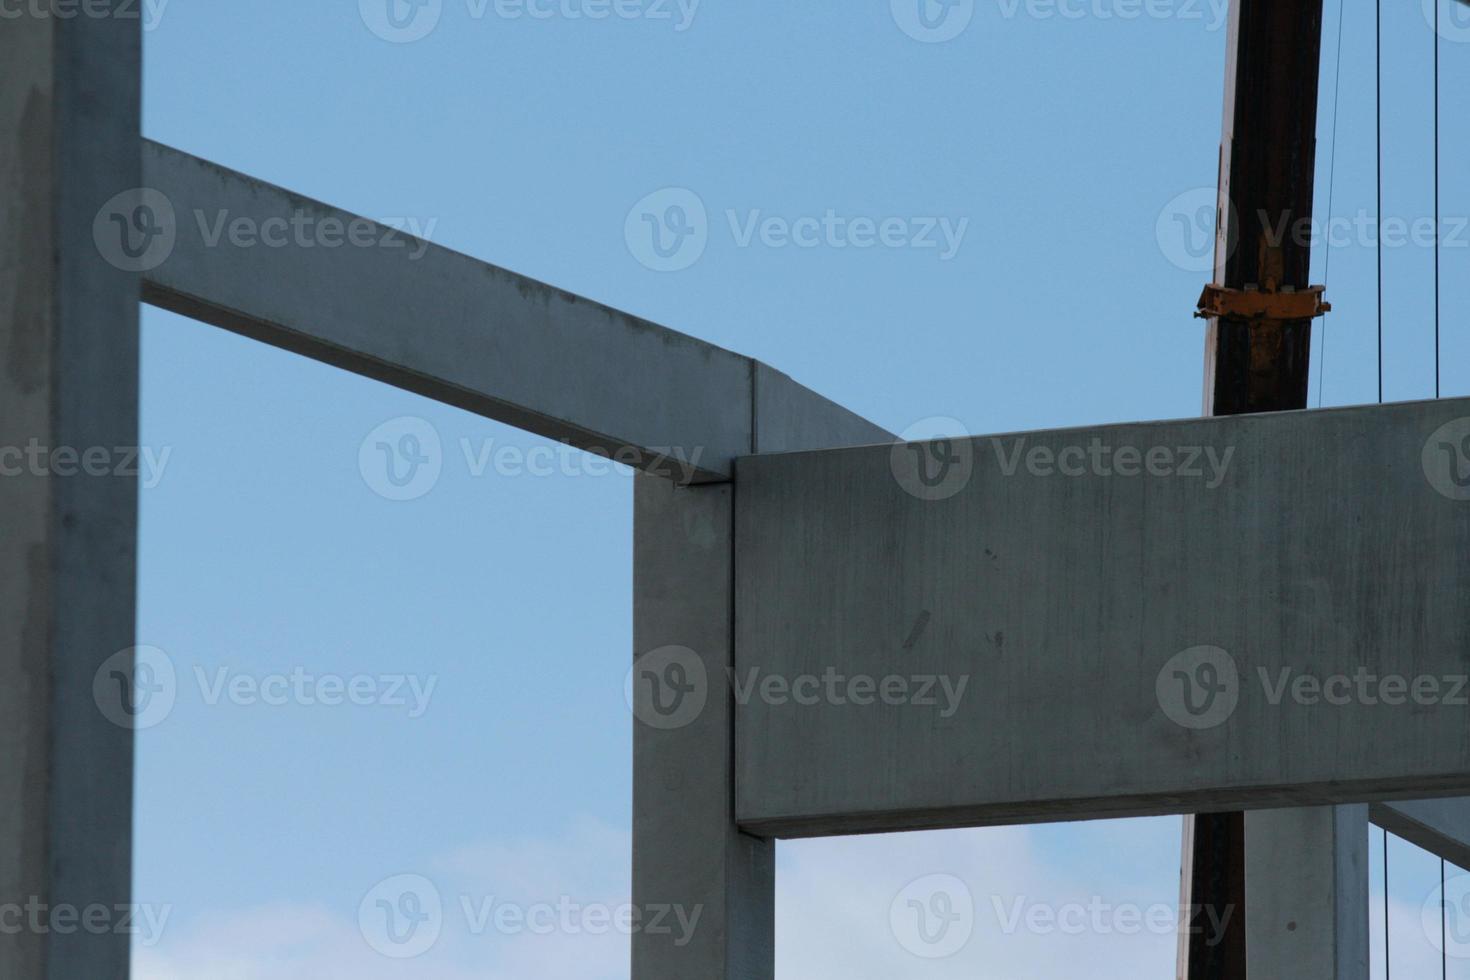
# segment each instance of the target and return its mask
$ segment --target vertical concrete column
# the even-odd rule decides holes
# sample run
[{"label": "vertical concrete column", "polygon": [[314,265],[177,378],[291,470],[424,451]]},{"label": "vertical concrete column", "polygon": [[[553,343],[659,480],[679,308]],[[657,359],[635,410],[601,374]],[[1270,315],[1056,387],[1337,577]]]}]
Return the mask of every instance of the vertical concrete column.
[{"label": "vertical concrete column", "polygon": [[1245,816],[1247,913],[1246,924],[1248,975],[1252,978],[1292,977],[1296,980],[1367,980],[1369,975],[1368,900],[1368,806],[1349,805],[1246,812]]},{"label": "vertical concrete column", "polygon": [[[140,19],[124,5],[103,0],[51,14],[49,3],[19,5],[0,25],[0,436],[0,817],[0,898],[9,928],[0,931],[0,976],[10,980],[117,980],[128,976],[129,936],[118,932],[118,907],[130,902],[132,732],[106,718],[94,697],[94,679],[106,663],[129,679],[135,620],[136,479],[127,475],[127,454],[137,443],[139,281],[134,261],[150,247],[108,250],[94,236],[94,228],[156,230],[151,212],[140,212]],[[87,475],[82,465],[91,449],[91,469],[108,475]],[[106,908],[106,926],[97,926],[97,908]],[[120,225],[98,217],[111,209]]]},{"label": "vertical concrete column", "polygon": [[732,587],[733,485],[682,487],[653,476],[637,476],[634,527],[635,584],[634,613],[635,662],[631,679],[634,714],[634,777],[633,900],[648,927],[662,916],[661,928],[639,930],[633,937],[632,978],[639,980],[771,980],[774,975],[774,843],[739,833],[733,821],[733,704],[728,672],[732,666]]},{"label": "vertical concrete column", "polygon": [[[735,715],[731,679],[734,668],[734,483],[681,488],[658,477],[640,474],[636,482],[634,532],[634,664],[629,683],[635,718],[634,763],[633,898],[648,923],[662,915],[663,929],[633,935],[633,980],[774,980],[774,842],[740,833],[734,822]],[[751,451],[767,453],[888,442],[893,435],[758,363],[750,376]]]}]

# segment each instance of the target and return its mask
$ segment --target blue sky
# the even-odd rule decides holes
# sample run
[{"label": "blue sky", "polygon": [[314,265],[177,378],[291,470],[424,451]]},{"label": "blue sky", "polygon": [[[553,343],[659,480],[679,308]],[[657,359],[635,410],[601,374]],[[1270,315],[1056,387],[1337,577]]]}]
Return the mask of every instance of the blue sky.
[{"label": "blue sky", "polygon": [[[930,43],[912,3],[627,2],[628,17],[589,18],[587,0],[525,4],[440,0],[427,34],[397,42],[380,0],[225,4],[152,0],[145,46],[145,135],[360,214],[413,219],[440,243],[766,361],[895,432],[931,416],[953,417],[977,433],[1198,414],[1204,327],[1190,315],[1206,274],[1193,264],[1194,203],[1215,184],[1225,38],[1222,0],[971,0],[950,14],[970,18],[952,39]],[[449,924],[436,947],[412,961],[376,956],[358,929],[358,905],[378,882],[402,873],[429,877],[444,895],[530,904],[563,896],[613,906],[627,897],[631,733],[622,685],[630,654],[631,477],[561,457],[546,466],[477,464],[503,448],[546,451],[542,440],[145,307],[143,443],[170,455],[161,479],[144,492],[139,642],[163,650],[181,678],[173,711],[139,736],[137,863],[138,900],[171,909],[160,941],[137,952],[140,977],[626,977],[626,938],[565,929],[546,936]],[[994,910],[1022,903],[1147,905],[1177,901],[1177,819],[784,844],[777,945],[782,977],[1055,977],[1084,959],[1098,976],[1170,975],[1175,939],[1159,933],[1006,934]],[[1327,406],[1375,399],[1375,249],[1353,229],[1374,208],[1373,7],[1346,0],[1333,210],[1349,239],[1331,251],[1327,364],[1312,380]],[[1385,215],[1411,222],[1431,215],[1430,27],[1416,1],[1385,12]],[[1432,250],[1413,244],[1385,249],[1388,398],[1432,396]],[[889,903],[911,880],[939,872],[961,878],[977,899],[976,939],[950,960],[909,957],[886,931]],[[423,420],[442,443],[442,473],[414,500],[387,500],[361,475],[359,449],[378,425],[405,416]],[[635,203],[671,187],[705,209],[704,250],[686,269],[656,272],[627,228]],[[1445,310],[1470,309],[1468,146],[1465,130],[1444,134]],[[363,704],[271,703],[251,686],[306,676],[365,680]],[[1464,119],[1470,104],[1470,31],[1456,22],[1444,31],[1444,119]],[[1328,2],[1318,214],[1325,217],[1339,17]],[[746,231],[771,217],[790,225],[832,213],[850,224],[807,248]],[[1470,328],[1445,317],[1445,394],[1470,394]],[[1391,875],[1409,926],[1438,874],[1409,855]],[[856,218],[900,220],[899,244],[852,247]],[[951,229],[950,247],[914,247],[925,226]],[[1416,956],[1412,933],[1393,947]]]}]

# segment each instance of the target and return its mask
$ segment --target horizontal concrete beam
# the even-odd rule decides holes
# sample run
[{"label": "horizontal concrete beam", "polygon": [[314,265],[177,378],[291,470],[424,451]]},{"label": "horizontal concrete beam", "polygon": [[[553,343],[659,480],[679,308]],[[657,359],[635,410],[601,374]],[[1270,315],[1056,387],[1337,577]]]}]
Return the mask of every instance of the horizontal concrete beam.
[{"label": "horizontal concrete beam", "polygon": [[1470,798],[1451,798],[1375,803],[1370,808],[1370,817],[1373,823],[1461,868],[1470,868]]},{"label": "horizontal concrete beam", "polygon": [[957,441],[755,457],[739,461],[736,530],[737,820],[747,831],[780,837],[1035,821],[1360,802],[1470,794],[1465,676],[1470,675],[1470,399],[1428,403],[1081,429]]},{"label": "horizontal concrete beam", "polygon": [[[621,456],[639,468],[693,483],[728,479],[733,458],[755,451],[753,424],[758,362],[153,142],[144,142],[144,175],[162,236],[152,267],[145,270],[144,301],[158,306],[578,447]],[[856,417],[767,368],[783,396],[809,405],[814,416]],[[887,437],[874,425],[874,442]]]}]

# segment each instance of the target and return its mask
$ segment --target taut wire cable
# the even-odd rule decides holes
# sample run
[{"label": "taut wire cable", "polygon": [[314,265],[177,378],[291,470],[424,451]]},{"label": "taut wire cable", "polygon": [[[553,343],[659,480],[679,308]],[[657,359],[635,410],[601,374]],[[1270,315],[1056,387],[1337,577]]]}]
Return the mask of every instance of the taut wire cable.
[{"label": "taut wire cable", "polygon": [[[1339,11],[1336,62],[1334,73],[1334,101],[1330,156],[1326,227],[1330,230],[1333,214],[1338,126],[1340,102],[1345,0],[1339,0]],[[1318,376],[1319,383],[1318,408],[1322,407],[1325,382],[1325,360],[1327,345],[1327,319],[1322,320],[1321,349]],[[1325,236],[1323,285],[1330,285],[1330,265],[1332,254],[1332,237],[1330,233]]]}]

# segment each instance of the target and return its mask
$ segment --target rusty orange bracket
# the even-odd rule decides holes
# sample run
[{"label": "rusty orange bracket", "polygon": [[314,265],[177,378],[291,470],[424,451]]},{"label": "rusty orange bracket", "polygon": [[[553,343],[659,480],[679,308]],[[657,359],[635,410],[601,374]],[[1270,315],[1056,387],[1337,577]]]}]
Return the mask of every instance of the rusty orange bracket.
[{"label": "rusty orange bracket", "polygon": [[1206,286],[1198,302],[1195,316],[1201,318],[1226,318],[1274,322],[1311,319],[1322,316],[1333,308],[1324,300],[1325,286],[1311,286],[1301,290],[1263,290],[1258,288],[1241,290],[1210,284]]}]

